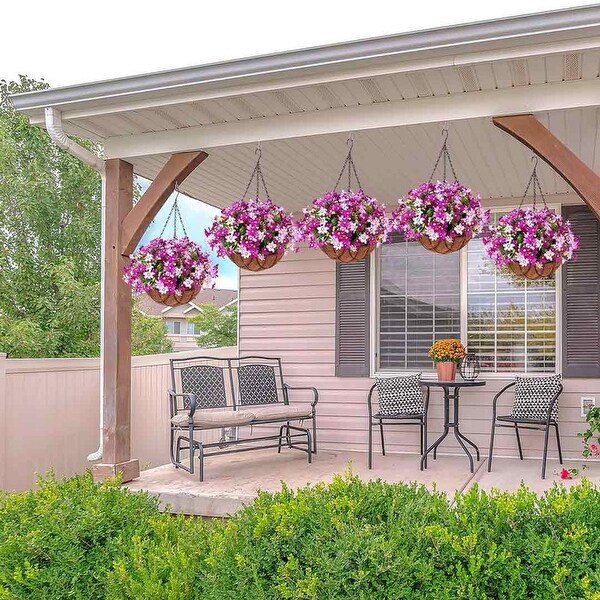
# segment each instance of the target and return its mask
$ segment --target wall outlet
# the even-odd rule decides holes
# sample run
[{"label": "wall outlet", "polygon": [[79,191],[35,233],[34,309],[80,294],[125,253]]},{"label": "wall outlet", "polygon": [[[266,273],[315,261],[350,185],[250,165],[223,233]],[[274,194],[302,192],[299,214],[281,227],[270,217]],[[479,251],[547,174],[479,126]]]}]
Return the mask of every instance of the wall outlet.
[{"label": "wall outlet", "polygon": [[590,410],[592,408],[596,406],[596,397],[581,396],[581,417],[585,417]]}]

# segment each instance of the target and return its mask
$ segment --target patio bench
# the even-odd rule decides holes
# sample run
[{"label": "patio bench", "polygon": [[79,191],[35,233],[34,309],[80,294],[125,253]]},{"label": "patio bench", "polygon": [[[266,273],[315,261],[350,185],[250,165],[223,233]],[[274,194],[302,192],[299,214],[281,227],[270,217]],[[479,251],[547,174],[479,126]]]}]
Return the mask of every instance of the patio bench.
[{"label": "patio bench", "polygon": [[[312,463],[312,454],[317,452],[316,435],[316,405],[318,401],[318,391],[313,387],[292,387],[283,381],[281,358],[250,356],[235,358],[200,357],[170,359],[171,387],[168,392],[170,409],[170,444],[171,462],[177,467],[194,474],[194,458],[198,451],[200,481],[204,480],[204,461],[206,457],[232,452],[237,452],[276,447],[279,454],[283,445],[291,449],[297,449],[307,453],[308,463]],[[202,431],[236,429],[235,439],[231,439],[224,433],[218,442],[202,440]],[[312,403],[293,405],[289,403],[291,391],[304,390],[312,393]],[[253,425],[279,425],[278,432],[252,436]],[[239,427],[251,426],[250,435],[246,437],[239,437]],[[189,461],[182,461],[182,451],[189,451]],[[311,421],[312,429],[304,426],[304,421]]]}]

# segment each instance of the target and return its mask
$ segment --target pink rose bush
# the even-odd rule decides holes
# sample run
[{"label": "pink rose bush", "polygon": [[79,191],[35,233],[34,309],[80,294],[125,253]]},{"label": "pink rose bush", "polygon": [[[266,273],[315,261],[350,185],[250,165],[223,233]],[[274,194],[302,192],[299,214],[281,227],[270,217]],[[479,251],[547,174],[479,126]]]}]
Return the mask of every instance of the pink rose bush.
[{"label": "pink rose bush", "polygon": [[283,254],[293,245],[293,222],[290,216],[285,213],[284,209],[274,203],[269,199],[258,199],[241,200],[222,210],[220,214],[216,216],[210,228],[205,230],[208,243],[212,249],[216,250],[218,257],[230,256],[237,252],[243,259],[256,258],[263,260],[270,254]]},{"label": "pink rose bush", "polygon": [[211,262],[208,254],[202,251],[201,247],[186,237],[178,239],[171,239],[155,238],[131,255],[130,259],[124,270],[124,279],[133,289],[134,293],[139,294],[154,290],[161,294],[171,294],[178,296],[191,290],[197,290],[211,285],[218,273],[218,266]]},{"label": "pink rose bush", "polygon": [[392,226],[394,230],[402,233],[407,240],[417,240],[423,235],[432,241],[445,240],[449,242],[461,236],[469,237],[480,232],[489,220],[489,212],[483,210],[480,197],[457,181],[451,182],[444,180],[435,182],[426,182],[413,189],[403,198],[399,200],[399,208],[392,213]]},{"label": "pink rose bush", "polygon": [[387,239],[389,225],[384,206],[377,203],[375,199],[365,194],[363,189],[356,191],[331,191],[314,200],[311,206],[303,209],[303,218],[298,222],[296,235],[298,240],[308,242],[309,246],[321,248],[330,244],[335,250],[350,250],[354,252],[361,246],[372,246],[384,243]]},{"label": "pink rose bush", "polygon": [[483,239],[486,252],[498,267],[506,266],[513,262],[517,263],[522,267],[534,267],[540,269],[546,264],[557,263],[572,259],[579,246],[579,240],[574,234],[568,221],[563,220],[561,216],[551,209],[545,208],[520,208],[514,209],[500,218],[497,225],[490,226]]}]

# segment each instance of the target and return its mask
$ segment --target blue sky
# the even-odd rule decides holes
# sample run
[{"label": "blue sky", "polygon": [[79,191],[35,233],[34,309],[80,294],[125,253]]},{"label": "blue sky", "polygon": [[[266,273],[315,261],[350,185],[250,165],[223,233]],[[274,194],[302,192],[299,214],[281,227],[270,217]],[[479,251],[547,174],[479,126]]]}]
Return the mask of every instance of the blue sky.
[{"label": "blue sky", "polygon": [[[224,289],[238,289],[238,269],[229,259],[217,258],[216,254],[208,247],[204,231],[211,223],[218,210],[204,203],[188,197],[180,192],[178,203],[187,233],[189,238],[199,243],[204,250],[210,252],[211,259],[219,265],[219,276],[216,283],[216,287]],[[141,246],[154,238],[159,237],[168,215],[173,205],[177,193],[173,193],[169,199],[161,209],[146,231],[140,243]],[[164,235],[173,236],[173,221],[171,217]],[[138,177],[138,182],[144,191],[150,183],[146,180]],[[181,235],[181,230],[178,222],[178,235]]]}]

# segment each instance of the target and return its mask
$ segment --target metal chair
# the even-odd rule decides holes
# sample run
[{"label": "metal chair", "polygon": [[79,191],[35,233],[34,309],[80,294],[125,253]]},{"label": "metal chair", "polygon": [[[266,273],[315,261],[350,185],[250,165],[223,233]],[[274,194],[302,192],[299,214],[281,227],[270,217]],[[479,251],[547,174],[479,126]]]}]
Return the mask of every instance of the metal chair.
[{"label": "metal chair", "polygon": [[513,402],[513,409],[511,415],[497,416],[497,402],[504,392],[518,385],[518,380],[507,385],[496,394],[493,400],[493,411],[492,424],[488,462],[488,472],[491,472],[495,431],[495,427],[503,427],[514,428],[516,436],[520,460],[524,460],[519,430],[526,429],[544,431],[544,441],[541,478],[545,479],[546,474],[548,443],[550,427],[554,427],[556,434],[559,462],[563,465],[563,461],[558,422],[558,400],[563,390],[562,383],[557,383],[555,391],[551,391],[543,397],[531,402],[529,407],[521,406],[519,411],[515,411],[517,403]]},{"label": "metal chair", "polygon": [[[373,442],[373,427],[378,425],[380,432],[382,455],[385,456],[384,423],[387,425],[418,425],[420,428],[420,452],[422,457],[427,445],[427,417],[430,392],[427,387],[422,404],[419,410],[414,410],[414,403],[403,403],[400,395],[398,406],[398,411],[393,414],[383,413],[378,405],[378,412],[373,413],[373,392],[378,388],[377,382],[370,387],[367,400],[369,424],[368,451],[368,468],[372,470]],[[426,457],[423,465],[423,462],[420,467],[421,470],[428,465]]]}]

